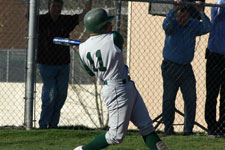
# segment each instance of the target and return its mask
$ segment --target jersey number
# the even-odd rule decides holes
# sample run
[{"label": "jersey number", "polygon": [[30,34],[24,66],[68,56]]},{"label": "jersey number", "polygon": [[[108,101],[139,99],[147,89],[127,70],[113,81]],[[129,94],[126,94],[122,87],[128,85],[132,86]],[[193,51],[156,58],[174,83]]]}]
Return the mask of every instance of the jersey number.
[{"label": "jersey number", "polygon": [[99,67],[97,70],[95,66],[94,67],[94,62],[91,56],[91,54],[89,51],[87,54],[87,58],[92,66],[93,70],[93,71],[98,72],[98,70],[101,71],[106,71],[106,67],[104,67],[102,58],[101,51],[99,50],[96,51],[96,56],[98,60],[99,66]]}]

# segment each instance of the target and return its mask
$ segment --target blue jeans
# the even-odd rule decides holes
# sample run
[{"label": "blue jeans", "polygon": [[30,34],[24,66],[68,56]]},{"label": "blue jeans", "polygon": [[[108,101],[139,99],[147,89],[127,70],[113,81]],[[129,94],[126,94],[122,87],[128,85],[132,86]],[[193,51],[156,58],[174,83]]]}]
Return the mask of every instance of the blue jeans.
[{"label": "blue jeans", "polygon": [[41,96],[42,102],[42,109],[40,118],[39,123],[40,128],[49,126],[50,127],[57,127],[57,126],[59,122],[61,108],[62,108],[65,102],[67,95],[69,79],[70,66],[68,65],[70,64],[58,66],[53,66],[42,64],[38,64],[38,66],[43,83],[42,92],[42,98]]},{"label": "blue jeans", "polygon": [[178,64],[168,61],[163,61],[161,68],[162,69],[163,85],[163,113],[162,117],[165,127],[165,134],[169,134],[173,132],[173,124],[175,116],[175,101],[178,90],[180,88],[183,96],[184,102],[184,132],[192,132],[192,130],[194,126],[196,111],[196,82],[194,74],[192,68],[191,64],[183,65]]}]

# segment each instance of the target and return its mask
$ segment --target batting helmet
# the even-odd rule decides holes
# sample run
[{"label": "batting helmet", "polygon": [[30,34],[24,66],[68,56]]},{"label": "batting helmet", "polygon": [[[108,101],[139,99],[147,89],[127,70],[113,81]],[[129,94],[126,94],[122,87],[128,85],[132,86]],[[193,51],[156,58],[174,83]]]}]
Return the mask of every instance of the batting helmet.
[{"label": "batting helmet", "polygon": [[97,9],[93,9],[86,13],[85,17],[84,18],[84,24],[87,30],[87,32],[92,33],[100,33],[102,32],[101,29],[105,24],[112,21],[114,17],[115,16],[109,16],[107,12],[104,9],[100,8],[95,8]]}]

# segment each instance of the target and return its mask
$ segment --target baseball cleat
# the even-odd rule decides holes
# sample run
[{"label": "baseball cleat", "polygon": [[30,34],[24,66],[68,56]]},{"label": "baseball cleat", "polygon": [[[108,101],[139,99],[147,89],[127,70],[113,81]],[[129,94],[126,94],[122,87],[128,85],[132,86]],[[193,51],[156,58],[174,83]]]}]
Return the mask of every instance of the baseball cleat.
[{"label": "baseball cleat", "polygon": [[82,145],[77,147],[73,150],[83,150]]},{"label": "baseball cleat", "polygon": [[168,150],[168,148],[164,142],[162,141],[160,141],[156,143],[156,150]]}]

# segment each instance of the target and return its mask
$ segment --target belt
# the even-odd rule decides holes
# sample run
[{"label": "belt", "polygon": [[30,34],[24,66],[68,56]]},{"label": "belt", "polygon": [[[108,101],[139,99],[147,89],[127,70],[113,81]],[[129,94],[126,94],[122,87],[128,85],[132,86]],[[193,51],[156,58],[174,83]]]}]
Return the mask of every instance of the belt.
[{"label": "belt", "polygon": [[169,60],[165,59],[164,58],[163,63],[168,64],[173,64],[177,65],[182,66],[190,65],[190,63],[185,64],[181,64],[174,62],[173,62]]},{"label": "belt", "polygon": [[[112,81],[112,82],[115,83],[120,83],[125,84],[130,80],[130,76],[128,76],[128,79],[124,79],[120,81]],[[110,82],[111,82],[111,81],[107,81],[108,80],[104,81],[104,85],[108,85],[109,83]]]}]

